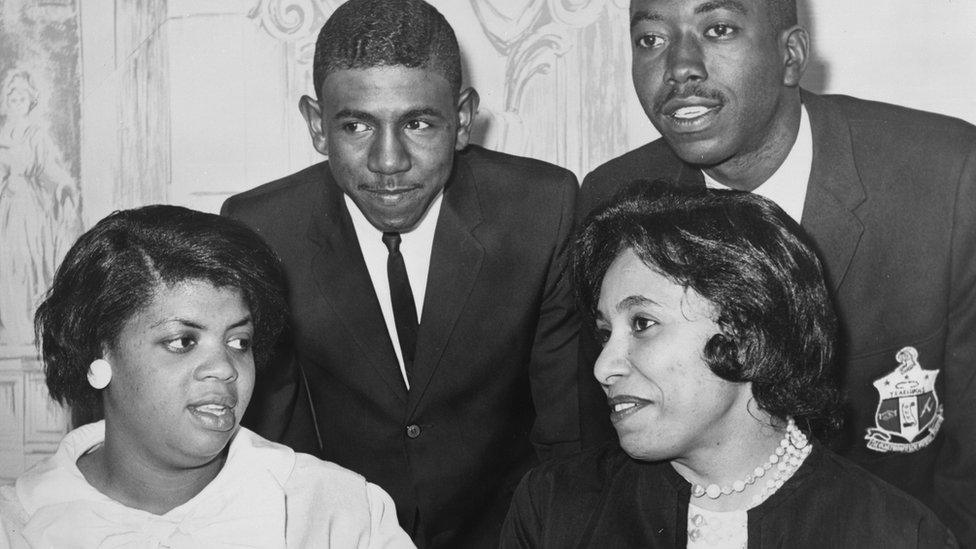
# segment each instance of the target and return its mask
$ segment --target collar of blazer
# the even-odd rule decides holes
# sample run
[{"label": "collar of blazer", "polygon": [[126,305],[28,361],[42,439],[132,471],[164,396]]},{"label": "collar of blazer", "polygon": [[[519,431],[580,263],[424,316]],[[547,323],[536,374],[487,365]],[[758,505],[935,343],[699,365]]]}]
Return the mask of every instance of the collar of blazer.
[{"label": "collar of blazer", "polygon": [[801,90],[801,98],[808,111],[813,137],[813,162],[802,220],[802,225],[814,240],[819,255],[823,263],[830,286],[836,291],[840,286],[845,276],[864,229],[856,213],[857,208],[865,201],[865,191],[856,164],[850,124],[842,110],[826,98]]},{"label": "collar of blazer", "polygon": [[442,358],[453,329],[470,295],[482,266],[485,250],[476,235],[476,230],[483,222],[476,177],[463,155],[457,154],[451,177],[446,185],[440,214],[435,232],[425,300],[423,307],[409,394],[402,380],[397,361],[342,193],[333,178],[327,164],[323,162],[321,193],[316,199],[307,236],[315,246],[311,266],[320,294],[348,330],[347,335],[355,341],[364,362],[372,368],[402,404],[408,404],[409,414],[416,408]]}]

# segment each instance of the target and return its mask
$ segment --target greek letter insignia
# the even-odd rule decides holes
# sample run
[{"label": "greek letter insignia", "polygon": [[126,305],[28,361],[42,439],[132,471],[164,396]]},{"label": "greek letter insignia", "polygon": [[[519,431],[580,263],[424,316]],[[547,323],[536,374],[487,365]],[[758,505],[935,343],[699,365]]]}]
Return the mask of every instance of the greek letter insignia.
[{"label": "greek letter insignia", "polygon": [[935,383],[939,370],[924,370],[918,361],[918,352],[913,346],[903,348],[896,353],[897,367],[890,373],[874,381],[873,385],[879,393],[879,400],[875,415],[876,426],[867,429],[866,439],[868,448],[875,451],[908,453],[917,451],[929,445],[935,438],[943,421],[943,406],[939,401],[935,388]]}]

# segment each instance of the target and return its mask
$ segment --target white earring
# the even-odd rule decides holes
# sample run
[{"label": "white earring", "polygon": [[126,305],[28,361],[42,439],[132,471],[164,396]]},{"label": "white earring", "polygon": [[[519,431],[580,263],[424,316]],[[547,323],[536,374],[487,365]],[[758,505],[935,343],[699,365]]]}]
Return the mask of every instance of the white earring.
[{"label": "white earring", "polygon": [[88,381],[91,386],[96,389],[103,389],[110,383],[112,376],[111,364],[107,360],[101,359],[96,359],[91,364],[87,376]]}]

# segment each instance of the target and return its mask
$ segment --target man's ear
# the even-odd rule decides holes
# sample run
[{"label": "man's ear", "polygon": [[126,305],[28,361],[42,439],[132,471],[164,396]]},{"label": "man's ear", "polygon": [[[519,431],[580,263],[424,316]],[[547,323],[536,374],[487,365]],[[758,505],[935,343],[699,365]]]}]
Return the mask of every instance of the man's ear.
[{"label": "man's ear", "polygon": [[307,124],[311,138],[313,146],[321,155],[328,156],[328,146],[327,135],[322,121],[321,108],[318,102],[307,95],[303,95],[299,102],[299,109]]},{"label": "man's ear", "polygon": [[475,116],[477,113],[480,100],[478,93],[474,88],[469,87],[460,93],[458,101],[458,116],[459,124],[457,130],[457,137],[455,147],[457,151],[463,150],[468,145]]},{"label": "man's ear", "polygon": [[810,51],[810,39],[807,31],[803,27],[794,26],[782,32],[782,38],[784,57],[784,69],[783,84],[788,87],[797,87],[806,68]]}]

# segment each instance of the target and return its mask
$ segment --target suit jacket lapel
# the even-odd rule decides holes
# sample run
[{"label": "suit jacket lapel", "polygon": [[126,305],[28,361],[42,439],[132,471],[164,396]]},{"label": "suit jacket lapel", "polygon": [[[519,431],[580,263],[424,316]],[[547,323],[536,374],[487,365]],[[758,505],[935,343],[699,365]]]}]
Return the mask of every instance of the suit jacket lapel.
[{"label": "suit jacket lapel", "polygon": [[446,188],[442,207],[435,232],[420,326],[409,394],[409,413],[413,412],[426,391],[432,377],[439,365],[458,318],[463,310],[480,271],[485,252],[483,247],[472,232],[483,220],[473,176],[463,158],[457,156],[454,172]]},{"label": "suit jacket lapel", "polygon": [[[317,246],[311,261],[313,277],[323,298],[339,320],[344,323],[360,351],[364,364],[352,359],[349,364],[337,366],[351,368],[372,367],[401,402],[407,402],[407,393],[381,310],[358,243],[358,239],[341,192],[326,167],[323,184],[322,204],[310,225],[308,236]],[[322,334],[322,337],[337,337],[337,334]]]},{"label": "suit jacket lapel", "polygon": [[801,96],[809,114],[813,140],[813,163],[801,223],[815,242],[820,256],[823,261],[832,289],[836,291],[843,281],[863,231],[863,225],[854,212],[865,199],[865,192],[855,164],[850,127],[844,114],[826,100],[803,90]]}]

